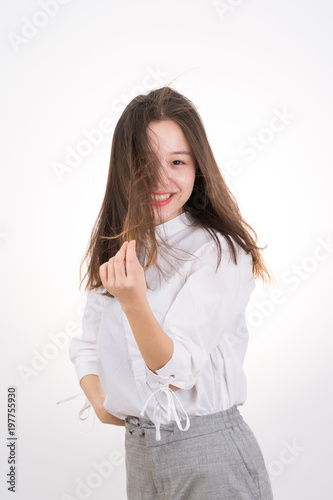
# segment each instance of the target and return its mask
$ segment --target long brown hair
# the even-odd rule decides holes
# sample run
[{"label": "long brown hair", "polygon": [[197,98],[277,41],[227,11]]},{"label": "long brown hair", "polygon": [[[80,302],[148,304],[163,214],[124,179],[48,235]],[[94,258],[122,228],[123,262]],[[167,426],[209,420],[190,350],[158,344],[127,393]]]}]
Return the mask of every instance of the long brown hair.
[{"label": "long brown hair", "polygon": [[[80,266],[80,278],[83,262],[88,259],[87,270],[80,284],[80,288],[84,277],[89,276],[84,290],[103,287],[99,273],[99,267],[117,253],[124,241],[136,240],[136,254],[145,257],[144,271],[154,265],[159,273],[166,277],[166,269],[162,270],[157,261],[158,249],[171,253],[173,249],[164,238],[162,247],[158,246],[154,229],[155,225],[154,212],[149,196],[156,186],[162,185],[158,159],[151,147],[147,133],[147,127],[152,121],[172,120],[180,126],[189,144],[195,160],[196,172],[192,194],[183,207],[183,211],[189,211],[195,226],[200,226],[209,232],[216,242],[218,251],[218,268],[221,258],[221,245],[216,234],[216,230],[225,237],[231,250],[234,263],[237,264],[237,256],[231,237],[247,252],[252,254],[253,275],[267,284],[271,282],[271,275],[265,266],[260,252],[263,248],[257,246],[257,234],[242,217],[236,200],[225,182],[211,150],[202,120],[193,103],[187,98],[169,86],[150,91],[147,95],[138,95],[127,105],[117,123],[113,136],[109,169],[104,199],[91,233],[89,244]],[[114,297],[107,291],[108,297]]]}]

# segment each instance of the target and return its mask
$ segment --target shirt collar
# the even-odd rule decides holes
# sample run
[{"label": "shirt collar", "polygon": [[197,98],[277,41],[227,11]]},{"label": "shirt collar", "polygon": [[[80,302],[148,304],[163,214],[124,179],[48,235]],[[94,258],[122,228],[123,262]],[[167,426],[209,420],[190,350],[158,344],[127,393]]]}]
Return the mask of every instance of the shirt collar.
[{"label": "shirt collar", "polygon": [[155,226],[155,231],[156,237],[160,237],[162,235],[167,236],[171,236],[175,234],[186,227],[191,224],[191,219],[190,215],[186,210],[177,216],[165,222]]}]

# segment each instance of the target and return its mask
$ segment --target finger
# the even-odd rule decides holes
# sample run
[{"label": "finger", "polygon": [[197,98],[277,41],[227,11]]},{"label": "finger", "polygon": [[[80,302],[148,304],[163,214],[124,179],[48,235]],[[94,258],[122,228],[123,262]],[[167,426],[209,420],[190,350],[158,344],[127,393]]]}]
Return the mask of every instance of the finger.
[{"label": "finger", "polygon": [[114,263],[114,272],[115,280],[119,283],[124,282],[126,279],[125,266],[125,262],[126,250],[127,242],[125,242],[120,249],[116,254],[113,259]]},{"label": "finger", "polygon": [[103,264],[99,267],[99,272],[100,278],[102,282],[104,288],[106,288],[107,280],[107,264],[108,264],[107,262]]},{"label": "finger", "polygon": [[135,276],[137,268],[137,264],[138,260],[136,255],[135,246],[135,240],[131,240],[128,244],[126,258],[126,263],[127,275],[128,277],[133,276]]},{"label": "finger", "polygon": [[114,263],[114,257],[111,257],[107,263],[107,281],[110,287],[114,285],[115,278]]}]

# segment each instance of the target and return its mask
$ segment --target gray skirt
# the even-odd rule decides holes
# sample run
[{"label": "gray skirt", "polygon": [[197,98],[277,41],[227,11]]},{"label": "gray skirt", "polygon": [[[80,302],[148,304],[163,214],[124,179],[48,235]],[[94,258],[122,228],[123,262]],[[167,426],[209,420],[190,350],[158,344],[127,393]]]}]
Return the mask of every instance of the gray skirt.
[{"label": "gray skirt", "polygon": [[190,428],[186,431],[181,431],[174,422],[160,425],[161,440],[156,442],[156,428],[150,420],[142,420],[138,417],[130,416],[125,417],[125,449],[127,500],[273,500],[271,483],[260,447],[252,431],[235,405],[229,409],[208,415],[190,417]]}]

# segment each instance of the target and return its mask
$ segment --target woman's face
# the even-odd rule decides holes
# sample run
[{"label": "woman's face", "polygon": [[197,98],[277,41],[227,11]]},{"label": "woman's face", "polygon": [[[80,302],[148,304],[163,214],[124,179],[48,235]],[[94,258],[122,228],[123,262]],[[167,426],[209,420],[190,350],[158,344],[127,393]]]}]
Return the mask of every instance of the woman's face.
[{"label": "woman's face", "polygon": [[[193,189],[195,177],[195,161],[188,142],[182,130],[178,124],[171,120],[164,120],[159,122],[154,121],[149,124],[147,131],[149,141],[153,150],[159,159],[161,166],[161,170],[160,174],[162,179],[163,185],[155,186],[154,192],[149,195],[154,208],[156,225],[169,221],[183,212],[182,208],[191,195]],[[158,195],[172,196],[167,200],[157,201],[152,194]]]}]

